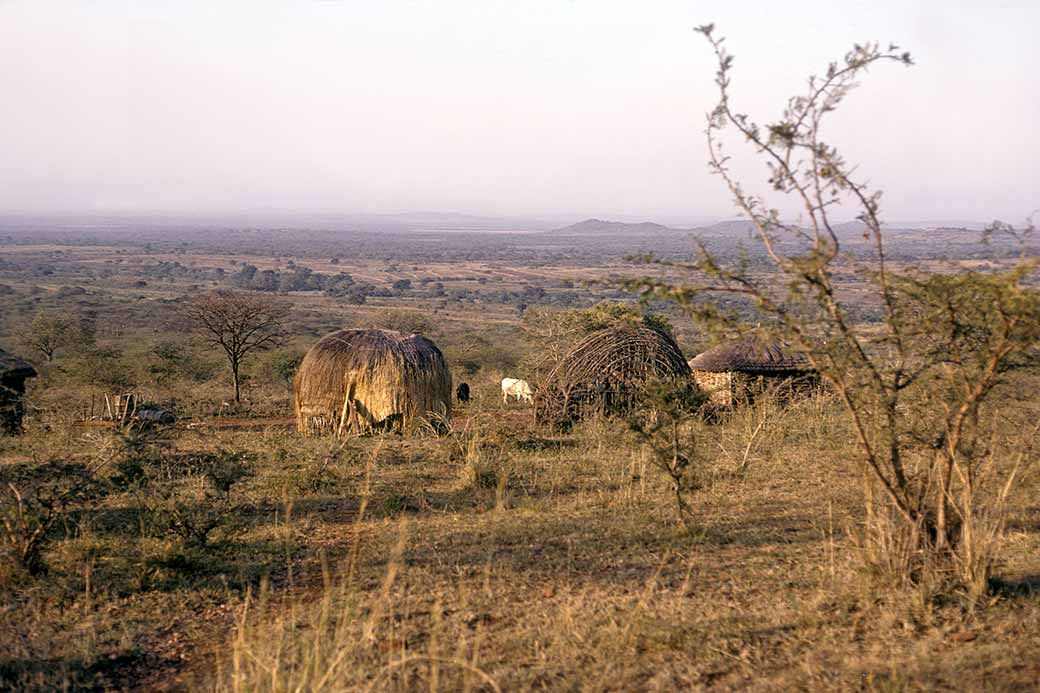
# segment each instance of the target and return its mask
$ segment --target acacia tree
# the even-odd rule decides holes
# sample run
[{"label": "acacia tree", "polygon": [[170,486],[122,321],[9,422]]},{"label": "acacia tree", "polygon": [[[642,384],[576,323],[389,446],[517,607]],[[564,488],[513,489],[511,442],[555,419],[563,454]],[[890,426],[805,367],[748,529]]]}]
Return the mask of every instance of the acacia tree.
[{"label": "acacia tree", "polygon": [[[1040,296],[1023,281],[1036,271],[1036,262],[1024,259],[1010,271],[984,273],[960,269],[956,274],[930,274],[920,270],[893,267],[886,256],[879,192],[871,189],[823,136],[823,124],[870,66],[884,61],[912,65],[909,53],[872,43],[856,46],[822,75],[810,78],[805,92],[790,99],[779,120],[762,127],[732,104],[730,89],[733,61],[711,24],[698,28],[716,53],[719,100],[707,119],[708,168],[725,183],[772,266],[772,273],[752,273],[747,262],[725,266],[701,243],[694,263],[657,262],[688,272],[688,281],[678,284],[654,280],[631,282],[646,295],[674,299],[699,320],[717,323],[732,319],[715,309],[710,297],[735,294],[750,299],[766,322],[765,329],[800,350],[833,390],[851,424],[864,473],[866,513],[864,548],[871,567],[902,584],[922,584],[926,577],[952,578],[975,597],[985,590],[1003,530],[1003,503],[1021,467],[1032,453],[1029,445],[997,444],[999,416],[991,397],[1014,370],[1036,366],[1036,342],[1040,337]],[[767,184],[774,193],[795,199],[801,212],[797,223],[788,223],[764,197],[747,192],[733,172],[722,139],[730,128],[768,164]],[[860,329],[834,282],[837,272],[855,272],[867,285],[881,320],[870,331]],[[842,204],[854,205],[864,240],[850,253],[833,217]],[[993,231],[1011,231],[998,223]]]},{"label": "acacia tree", "polygon": [[284,322],[290,312],[288,306],[282,302],[259,294],[229,291],[217,291],[193,300],[185,312],[201,333],[205,342],[223,350],[229,362],[233,381],[235,402],[240,403],[240,374],[242,361],[250,353],[264,350],[280,345],[284,336]]},{"label": "acacia tree", "polygon": [[81,349],[91,345],[93,340],[93,334],[78,317],[69,312],[44,310],[35,315],[29,327],[20,338],[25,347],[40,353],[47,363],[51,363],[60,352]]}]

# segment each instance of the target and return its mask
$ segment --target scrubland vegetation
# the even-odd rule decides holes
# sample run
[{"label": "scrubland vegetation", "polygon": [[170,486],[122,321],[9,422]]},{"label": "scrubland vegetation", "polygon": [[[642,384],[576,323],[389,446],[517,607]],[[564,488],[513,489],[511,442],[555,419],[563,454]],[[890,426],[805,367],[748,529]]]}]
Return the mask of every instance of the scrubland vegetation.
[{"label": "scrubland vegetation", "polygon": [[[530,408],[501,402],[500,377],[541,372],[581,334],[627,314],[613,307],[555,317],[539,309],[494,321],[482,316],[311,303],[292,296],[285,345],[249,356],[243,367],[243,403],[235,406],[227,360],[194,336],[178,305],[149,300],[146,316],[115,296],[97,300],[100,314],[127,312],[117,332],[105,321],[61,331],[51,362],[34,354],[42,377],[30,382],[27,434],[2,440],[5,513],[29,519],[4,535],[2,632],[10,634],[0,673],[11,687],[288,689],[542,688],[809,687],[816,688],[1023,687],[1039,675],[1032,654],[1040,634],[1038,484],[1030,437],[1038,412],[1036,375],[1018,372],[992,394],[993,438],[985,442],[994,473],[1004,474],[1027,452],[1000,519],[1007,530],[983,596],[933,584],[893,587],[864,558],[863,478],[854,431],[832,392],[785,405],[765,397],[720,419],[694,419],[695,445],[684,473],[688,526],[676,521],[674,481],[659,467],[652,442],[622,419],[590,419],[565,434],[535,425]],[[475,399],[457,408],[450,432],[336,440],[300,437],[293,430],[288,380],[303,349],[330,326],[365,324],[422,330],[439,344]],[[178,414],[174,427],[119,429],[86,420],[91,400],[124,387]],[[49,293],[38,315],[83,315]],[[21,561],[19,540],[46,523],[31,560]],[[21,510],[5,483],[10,480],[23,496]],[[934,422],[933,411],[917,409],[917,422]],[[24,334],[8,324],[7,344]]]},{"label": "scrubland vegetation", "polygon": [[[589,244],[559,236],[468,234],[445,245],[417,243],[418,234],[157,233],[6,231],[0,268],[1,343],[35,362],[41,376],[30,383],[25,436],[0,438],[0,634],[0,688],[324,690],[1026,689],[1040,680],[1040,477],[1036,469],[1038,303],[1030,243],[944,244],[947,257],[882,233],[876,197],[857,183],[839,156],[798,128],[835,106],[865,66],[902,55],[862,47],[826,74],[819,100],[795,101],[780,123],[759,128],[727,109],[729,63],[718,42],[722,98],[708,128],[733,127],[774,159],[775,190],[806,195],[811,227],[789,227],[729,178],[723,156],[713,159],[761,241],[748,256],[724,233],[696,252],[670,234]],[[565,431],[538,425],[527,405],[501,402],[501,377],[541,378],[584,334],[653,311],[652,324],[673,331],[687,355],[748,324],[800,346],[825,383],[808,396],[785,400],[767,393],[731,410],[706,411],[703,400],[650,391],[653,417],[588,417]],[[300,437],[291,418],[291,377],[304,350],[327,331],[354,326],[421,331],[441,347],[457,382],[469,382],[474,397],[448,419],[401,436]],[[209,290],[235,288],[277,312],[276,337],[239,357],[208,342],[198,314]],[[177,415],[173,426],[99,421],[101,396],[125,391]],[[838,252],[849,235],[828,221],[831,196],[857,196],[867,241]],[[649,265],[620,258],[653,250]]]},{"label": "scrubland vegetation", "polygon": [[[472,380],[477,398],[459,412],[450,435],[335,440],[300,438],[286,426],[242,417],[165,431],[113,431],[42,417],[24,437],[4,439],[5,475],[53,459],[76,468],[74,479],[90,477],[48,532],[34,576],[5,553],[3,631],[10,634],[1,672],[10,686],[198,686],[243,690],[324,687],[335,689],[647,687],[1021,687],[1035,681],[1040,609],[1035,592],[1040,550],[1036,474],[1025,474],[1008,499],[1007,536],[991,589],[980,604],[966,594],[882,588],[863,562],[857,542],[864,520],[852,431],[832,397],[820,396],[784,408],[767,399],[699,432],[706,454],[693,466],[692,527],[676,523],[670,480],[655,470],[651,451],[619,420],[589,419],[565,436],[535,429],[527,410],[502,406],[493,373]],[[1035,380],[1022,380],[1002,394],[1001,451],[1023,446],[1023,427],[1036,419]]]}]

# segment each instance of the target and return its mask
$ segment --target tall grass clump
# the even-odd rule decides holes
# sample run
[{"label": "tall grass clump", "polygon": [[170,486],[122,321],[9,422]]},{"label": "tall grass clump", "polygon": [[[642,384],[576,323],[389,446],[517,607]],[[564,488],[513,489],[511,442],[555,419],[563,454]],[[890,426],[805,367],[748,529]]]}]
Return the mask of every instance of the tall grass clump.
[{"label": "tall grass clump", "polygon": [[[356,552],[335,579],[326,565],[319,600],[290,599],[288,604],[277,602],[265,584],[256,596],[248,595],[239,615],[229,654],[218,658],[216,690],[233,692],[317,690],[321,691],[500,690],[494,678],[479,667],[480,635],[455,634],[442,622],[444,611],[436,599],[431,610],[399,618],[400,581],[407,544],[407,523],[402,520],[397,542],[389,554],[378,589],[368,589],[358,576]],[[427,619],[421,632],[414,621]]]}]

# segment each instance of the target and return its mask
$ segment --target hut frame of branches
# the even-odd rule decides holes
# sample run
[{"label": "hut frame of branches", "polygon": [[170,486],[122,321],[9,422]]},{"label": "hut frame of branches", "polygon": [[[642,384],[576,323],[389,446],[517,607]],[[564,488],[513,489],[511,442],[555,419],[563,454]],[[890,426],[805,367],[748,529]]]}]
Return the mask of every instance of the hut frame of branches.
[{"label": "hut frame of branches", "polygon": [[552,370],[535,394],[535,415],[540,423],[565,427],[593,412],[609,415],[629,413],[638,405],[645,383],[651,380],[680,380],[688,383],[691,373],[684,356],[672,337],[665,331],[644,325],[625,325],[594,332],[575,345]]}]

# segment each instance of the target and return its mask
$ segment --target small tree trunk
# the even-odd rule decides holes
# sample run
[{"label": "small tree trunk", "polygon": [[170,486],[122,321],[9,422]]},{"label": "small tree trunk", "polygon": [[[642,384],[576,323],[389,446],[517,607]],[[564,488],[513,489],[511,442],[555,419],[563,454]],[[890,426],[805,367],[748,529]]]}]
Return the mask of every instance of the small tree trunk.
[{"label": "small tree trunk", "polygon": [[936,507],[935,511],[936,515],[936,549],[943,551],[949,549],[949,505],[953,462],[944,455],[937,453],[937,465],[939,469],[939,482],[937,492]]},{"label": "small tree trunk", "polygon": [[234,389],[234,398],[236,405],[240,403],[241,400],[240,395],[240,387],[239,364],[238,359],[232,359],[231,363]]},{"label": "small tree trunk", "polygon": [[862,464],[862,478],[866,518],[865,525],[866,529],[865,538],[865,544],[868,557],[871,562],[877,562],[876,546],[877,542],[877,523],[875,515],[874,498],[874,480],[870,473],[866,464]]}]

